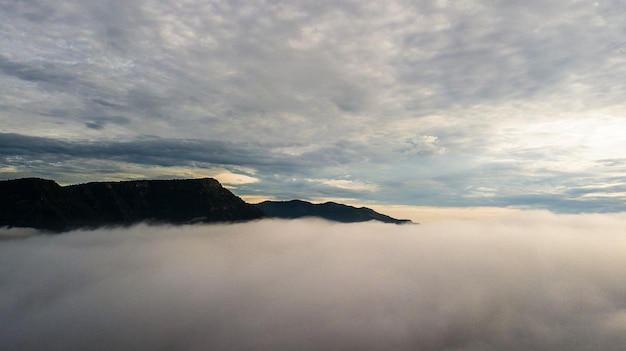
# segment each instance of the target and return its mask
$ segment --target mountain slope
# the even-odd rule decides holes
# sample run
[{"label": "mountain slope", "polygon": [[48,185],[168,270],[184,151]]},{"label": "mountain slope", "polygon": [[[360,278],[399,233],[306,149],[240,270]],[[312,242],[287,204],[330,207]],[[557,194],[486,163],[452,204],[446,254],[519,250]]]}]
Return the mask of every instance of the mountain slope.
[{"label": "mountain slope", "polygon": [[209,222],[240,221],[260,218],[264,216],[260,210],[246,203],[219,184],[216,180],[212,178],[180,180],[150,180],[115,182],[98,182],[60,187],[55,181],[35,178],[0,181],[0,226],[30,227],[57,232],[83,227],[95,227],[109,225],[128,225],[144,221],[177,224],[197,222]]},{"label": "mountain slope", "polygon": [[315,204],[300,200],[293,200],[289,201],[265,201],[255,205],[259,209],[265,213],[269,217],[292,219],[306,217],[319,217],[329,220],[347,223],[358,222],[363,222],[373,220],[389,223],[401,224],[404,223],[411,223],[411,221],[398,219],[379,213],[371,209],[364,207],[357,208],[352,206],[331,202],[327,202],[322,204]]}]

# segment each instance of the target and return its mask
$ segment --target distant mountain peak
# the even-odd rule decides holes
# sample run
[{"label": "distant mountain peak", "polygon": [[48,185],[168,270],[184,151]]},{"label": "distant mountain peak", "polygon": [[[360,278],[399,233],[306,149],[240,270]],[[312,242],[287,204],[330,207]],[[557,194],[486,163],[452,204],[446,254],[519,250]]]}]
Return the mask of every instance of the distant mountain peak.
[{"label": "distant mountain peak", "polygon": [[367,207],[355,207],[330,201],[321,204],[317,204],[301,200],[290,200],[286,201],[265,201],[255,205],[255,206],[263,211],[269,217],[293,219],[307,217],[317,217],[329,220],[347,223],[362,222],[373,220],[388,223],[400,224],[413,223],[409,220],[403,219],[397,219],[377,212]]}]

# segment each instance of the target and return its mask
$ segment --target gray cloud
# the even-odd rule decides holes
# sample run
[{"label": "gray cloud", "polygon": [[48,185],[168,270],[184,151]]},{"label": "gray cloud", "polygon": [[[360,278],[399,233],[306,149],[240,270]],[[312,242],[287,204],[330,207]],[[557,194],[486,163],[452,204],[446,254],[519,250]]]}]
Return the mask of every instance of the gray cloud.
[{"label": "gray cloud", "polygon": [[[441,29],[426,32],[422,29],[405,35],[404,48],[419,51],[419,55],[407,55],[403,56],[401,79],[412,85],[426,84],[439,93],[437,98],[443,106],[453,103],[468,106],[487,101],[545,96],[567,80],[568,74],[587,74],[615,58],[615,52],[611,52],[610,45],[619,29],[608,17],[608,13],[590,3],[567,4],[562,2],[554,2],[549,5],[532,1],[517,5],[508,1],[482,3],[469,2],[436,10],[424,15],[427,20],[436,18]],[[420,3],[414,11],[420,13],[423,8]],[[431,54],[424,57],[425,52]]]},{"label": "gray cloud", "polygon": [[91,120],[85,123],[87,127],[98,130],[104,129],[105,125],[110,123],[120,125],[125,125],[130,123],[130,119],[126,117],[120,116],[99,116],[95,117],[89,119]]},{"label": "gray cloud", "polygon": [[[415,226],[395,226],[376,224],[341,225],[318,221],[266,221],[224,226],[150,227],[141,225],[128,229],[110,229],[0,241],[0,311],[0,346],[4,349],[107,349],[130,350],[179,349],[197,350],[352,349],[375,350],[529,350],[621,350],[625,342],[626,292],[623,236],[625,216],[592,215],[558,216],[543,212],[529,212],[497,220],[446,222]],[[3,238],[14,230],[1,230]]]},{"label": "gray cloud", "polygon": [[[82,69],[91,79],[110,73],[115,62],[131,62],[136,66],[120,80],[103,84],[106,90],[115,90],[140,79],[145,82],[134,87],[147,94],[169,99],[180,106],[191,101],[206,110],[222,105],[216,113],[259,114],[274,119],[278,113],[299,113],[312,122],[326,121],[345,112],[365,112],[368,117],[381,116],[376,103],[389,87],[400,100],[417,102],[413,105],[393,107],[402,116],[428,111],[429,107],[444,108],[453,104],[471,105],[498,99],[526,97],[549,93],[572,72],[585,75],[614,58],[609,53],[620,33],[613,11],[604,5],[556,3],[548,6],[537,2],[518,4],[503,2],[452,4],[438,7],[426,2],[397,2],[396,6],[342,3],[332,5],[303,2],[296,5],[280,4],[212,2],[177,5],[139,1],[129,4],[117,1],[76,3],[68,0],[59,6],[49,20],[38,25],[44,29],[61,22],[63,32],[54,31],[37,39],[57,39],[67,32],[78,31],[77,41],[90,45],[64,52],[57,49],[42,52],[49,62],[58,62],[67,54],[85,64]],[[15,17],[10,23],[19,26],[21,17],[36,10],[39,4],[25,3],[19,7],[8,5],[7,12]],[[437,93],[429,98],[420,98],[414,88],[429,88]],[[157,94],[163,83],[172,88]]]},{"label": "gray cloud", "polygon": [[54,66],[43,62],[35,64],[30,64],[18,62],[13,62],[5,57],[0,56],[0,71],[7,75],[13,76],[26,81],[50,83],[55,84],[66,84],[72,81],[72,78],[55,72]]},{"label": "gray cloud", "polygon": [[[192,162],[203,162],[213,164],[228,164],[259,168],[266,171],[294,172],[302,175],[316,167],[329,167],[364,162],[366,157],[381,161],[386,157],[382,154],[361,155],[355,150],[359,147],[367,147],[347,142],[338,142],[320,149],[296,155],[281,152],[282,145],[251,143],[214,141],[191,139],[165,139],[157,137],[147,137],[142,140],[124,141],[73,141],[8,133],[0,133],[0,156],[8,157],[16,155],[40,159],[46,157],[72,157],[120,160],[134,163],[166,166],[183,165]],[[96,129],[103,127],[106,123],[125,124],[129,123],[128,119],[121,117],[97,117],[86,123],[93,123]]]},{"label": "gray cloud", "polygon": [[62,158],[108,159],[143,164],[148,164],[166,166],[182,165],[195,161],[219,164],[243,164],[252,165],[263,164],[264,157],[252,147],[221,142],[213,142],[194,140],[170,140],[153,137],[142,140],[127,142],[88,142],[84,143],[37,137],[33,137],[16,134],[0,134],[0,143],[3,147],[3,156],[19,155],[39,159],[43,157]]}]

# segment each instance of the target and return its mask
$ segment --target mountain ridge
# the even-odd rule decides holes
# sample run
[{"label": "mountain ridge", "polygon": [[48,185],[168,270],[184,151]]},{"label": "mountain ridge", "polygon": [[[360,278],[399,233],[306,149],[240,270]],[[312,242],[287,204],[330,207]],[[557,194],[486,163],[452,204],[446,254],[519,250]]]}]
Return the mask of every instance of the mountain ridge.
[{"label": "mountain ridge", "polygon": [[377,212],[367,207],[355,207],[330,201],[318,204],[302,200],[276,201],[268,200],[254,205],[270,217],[279,218],[292,219],[310,217],[319,217],[334,221],[346,223],[362,222],[375,220],[386,223],[403,224],[412,222],[406,219],[397,219]]},{"label": "mountain ridge", "polygon": [[40,178],[21,178],[0,181],[0,227],[26,227],[56,233],[82,228],[90,229],[108,226],[127,226],[142,222],[169,224],[211,223],[220,222],[237,222],[268,218],[289,218],[318,217],[333,221],[346,222],[357,222],[376,220],[388,223],[408,223],[408,220],[398,220],[366,208],[357,208],[336,203],[314,204],[301,200],[283,201],[269,201],[255,205],[247,203],[224,187],[214,178],[158,180],[137,180],[113,182],[93,182],[62,186],[52,180]]},{"label": "mountain ridge", "polygon": [[264,218],[262,212],[221,186],[217,180],[210,178],[162,180],[140,180],[116,182],[94,182],[64,186],[60,186],[55,181],[39,178],[23,178],[14,180],[0,181],[0,226],[19,227],[29,227],[54,232],[61,232],[78,228],[95,228],[105,226],[126,226],[142,222],[180,224],[199,222],[233,222]]}]

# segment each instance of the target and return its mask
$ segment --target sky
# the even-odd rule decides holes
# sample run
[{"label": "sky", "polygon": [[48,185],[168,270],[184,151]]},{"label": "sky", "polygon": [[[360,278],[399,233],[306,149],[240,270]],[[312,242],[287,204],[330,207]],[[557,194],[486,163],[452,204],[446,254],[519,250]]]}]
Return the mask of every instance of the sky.
[{"label": "sky", "polygon": [[[442,221],[427,224],[398,226],[380,223],[339,224],[317,220],[266,220],[241,224],[120,228],[73,232],[55,236],[43,235],[0,241],[0,346],[3,350],[324,350],[453,350],[476,351],[507,350],[593,350],[622,351],[626,343],[625,214],[595,214],[559,215],[545,211],[521,211],[506,217],[468,221]],[[0,228],[0,235],[25,235],[27,230]]]},{"label": "sky", "polygon": [[78,1],[0,0],[0,178],[43,177],[65,184],[109,180],[215,177],[245,200],[280,199],[328,200],[400,209],[420,208],[495,209],[545,209],[562,213],[626,211],[626,103],[626,1],[541,1],[537,0],[449,1],[218,1],[82,0]]}]

